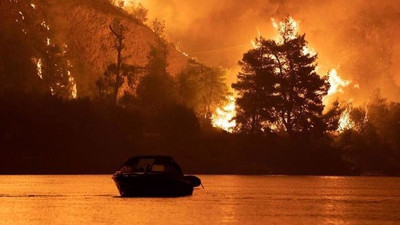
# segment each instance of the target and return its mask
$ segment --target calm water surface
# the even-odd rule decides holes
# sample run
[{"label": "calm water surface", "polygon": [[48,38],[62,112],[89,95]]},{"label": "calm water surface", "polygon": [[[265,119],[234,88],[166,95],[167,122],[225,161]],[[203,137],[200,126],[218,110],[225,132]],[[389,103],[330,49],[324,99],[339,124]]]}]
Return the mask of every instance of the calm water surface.
[{"label": "calm water surface", "polygon": [[76,176],[59,176],[0,176],[0,224],[119,224],[193,224],[200,225],[223,224],[400,224],[400,178],[364,177],[318,177],[284,176],[200,176],[206,189],[196,189],[193,196],[178,198],[120,198],[110,175]]}]

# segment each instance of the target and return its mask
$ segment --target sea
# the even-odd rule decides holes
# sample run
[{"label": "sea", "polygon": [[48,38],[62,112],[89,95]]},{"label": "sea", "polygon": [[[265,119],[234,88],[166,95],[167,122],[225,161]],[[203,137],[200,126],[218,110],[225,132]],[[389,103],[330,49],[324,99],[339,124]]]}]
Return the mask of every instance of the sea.
[{"label": "sea", "polygon": [[121,198],[115,185],[110,175],[20,175],[16,176],[4,175],[0,176],[0,225],[28,224],[37,225],[47,224],[51,225],[64,224],[113,224],[117,225],[126,224],[177,224],[202,225],[225,224],[364,224],[378,225],[391,224],[400,224],[400,178],[390,177],[345,177],[323,176],[247,176],[225,175],[199,175],[205,188],[196,188],[192,196],[173,198]]}]

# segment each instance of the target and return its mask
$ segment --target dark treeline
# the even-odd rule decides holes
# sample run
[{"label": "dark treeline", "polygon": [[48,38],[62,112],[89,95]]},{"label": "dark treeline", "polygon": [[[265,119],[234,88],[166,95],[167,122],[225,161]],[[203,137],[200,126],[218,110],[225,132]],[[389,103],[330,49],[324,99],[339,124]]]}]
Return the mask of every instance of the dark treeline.
[{"label": "dark treeline", "polygon": [[[350,105],[343,107],[336,102],[325,114],[322,100],[329,88],[328,77],[316,74],[315,69],[317,56],[303,53],[306,44],[305,35],[298,35],[291,27],[289,18],[285,22],[287,29],[281,30],[282,41],[267,40],[260,36],[256,40],[256,47],[245,53],[241,62],[242,69],[233,87],[237,92],[237,126],[233,134],[212,126],[212,114],[227,101],[229,90],[225,82],[225,70],[207,66],[193,59],[189,60],[185,70],[175,78],[167,72],[167,49],[164,34],[165,24],[157,20],[153,24],[153,30],[160,42],[149,51],[147,67],[125,64],[128,54],[124,48],[126,26],[116,18],[110,26],[110,37],[114,42],[115,58],[96,82],[98,96],[91,98],[79,98],[75,98],[68,55],[61,44],[45,42],[45,37],[33,35],[49,31],[39,18],[34,20],[35,25],[23,24],[16,28],[8,25],[15,22],[11,18],[10,23],[0,22],[1,30],[9,29],[13,32],[0,37],[1,52],[0,73],[0,174],[105,173],[112,173],[127,158],[134,155],[162,154],[173,155],[187,173],[283,174],[359,175],[363,174],[400,175],[400,104],[388,102],[377,94],[365,106],[355,107]],[[346,127],[341,127],[340,116],[347,116]],[[26,28],[27,34],[19,31]],[[26,7],[27,2],[20,1]]]},{"label": "dark treeline", "polygon": [[301,146],[287,138],[274,136],[252,136],[237,134],[230,134],[222,131],[201,129],[193,111],[184,106],[173,104],[159,108],[152,113],[138,109],[123,109],[117,106],[87,99],[67,100],[48,95],[36,95],[15,93],[2,93],[0,100],[0,117],[2,126],[0,143],[1,153],[0,173],[111,173],[127,157],[139,154],[169,154],[174,156],[183,166],[188,173],[240,173],[343,174],[350,172],[348,167],[341,159],[337,151],[326,143],[321,144],[300,142]]},{"label": "dark treeline", "polygon": [[127,158],[133,155],[150,154],[168,154],[174,156],[188,173],[227,173],[250,174],[315,174],[346,175],[373,174],[398,175],[400,170],[399,165],[399,137],[398,126],[395,122],[400,113],[400,104],[382,102],[368,106],[369,120],[358,120],[364,109],[359,108],[352,113],[351,117],[357,122],[352,129],[348,129],[338,135],[327,135],[321,138],[303,137],[295,138],[283,135],[267,134],[231,134],[217,129],[201,126],[193,110],[179,104],[167,104],[162,107],[150,109],[143,107],[123,108],[95,100],[84,99],[68,100],[49,95],[36,95],[17,92],[2,93],[0,99],[0,123],[2,128],[0,132],[0,172],[4,174],[27,173],[111,173]]}]

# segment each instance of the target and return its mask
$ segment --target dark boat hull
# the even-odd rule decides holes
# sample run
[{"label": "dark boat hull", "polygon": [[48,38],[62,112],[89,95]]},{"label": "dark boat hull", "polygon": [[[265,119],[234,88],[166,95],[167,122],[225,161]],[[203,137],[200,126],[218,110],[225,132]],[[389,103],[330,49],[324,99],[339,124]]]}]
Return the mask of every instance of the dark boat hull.
[{"label": "dark boat hull", "polygon": [[121,174],[113,175],[113,180],[114,180],[122,197],[176,197],[183,196],[192,195],[193,191],[193,186],[182,179],[176,179],[164,174],[139,174],[141,175],[133,174],[126,175]]}]

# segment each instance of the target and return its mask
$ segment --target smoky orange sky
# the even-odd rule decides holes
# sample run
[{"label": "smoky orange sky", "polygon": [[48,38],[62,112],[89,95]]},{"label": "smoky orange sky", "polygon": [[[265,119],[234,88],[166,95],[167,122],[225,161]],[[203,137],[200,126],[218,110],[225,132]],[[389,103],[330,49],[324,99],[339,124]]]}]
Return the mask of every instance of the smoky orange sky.
[{"label": "smoky orange sky", "polygon": [[[387,97],[391,100],[400,101],[400,0],[381,0],[377,1],[361,0],[306,0],[302,1],[280,0],[249,0],[245,1],[235,0],[139,0],[149,11],[149,17],[150,21],[155,18],[165,19],[169,40],[180,45],[182,49],[190,55],[208,64],[226,67],[232,70],[229,80],[233,81],[239,69],[237,63],[244,52],[251,48],[250,42],[257,34],[257,28],[265,38],[275,38],[277,34],[271,24],[271,18],[278,20],[290,14],[300,24],[300,33],[305,33],[310,47],[318,53],[319,74],[326,74],[329,69],[336,69],[342,78],[353,81],[338,98],[346,99],[353,98],[355,103],[361,103],[368,99],[379,88],[383,96]],[[360,88],[354,88],[357,83]]]}]

